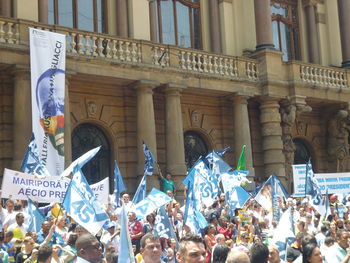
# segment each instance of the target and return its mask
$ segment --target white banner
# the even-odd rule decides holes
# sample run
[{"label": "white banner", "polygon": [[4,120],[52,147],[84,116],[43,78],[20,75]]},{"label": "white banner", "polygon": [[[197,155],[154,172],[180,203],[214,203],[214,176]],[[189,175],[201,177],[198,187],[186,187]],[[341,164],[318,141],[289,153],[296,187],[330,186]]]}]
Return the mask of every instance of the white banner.
[{"label": "white banner", "polygon": [[65,35],[33,28],[29,28],[30,32],[30,54],[31,76],[32,104],[32,128],[36,141],[40,158],[43,165],[46,166],[52,176],[61,174],[64,169],[64,105],[65,83],[65,62],[66,44]]},{"label": "white banner", "polygon": [[[60,203],[62,202],[70,181],[68,178],[60,179],[54,176],[48,177],[44,179],[38,179],[36,176],[7,169],[5,169],[2,184],[2,191],[1,198],[7,198],[23,200],[27,200],[27,196],[34,201],[45,203],[55,202]],[[108,177],[90,186],[96,197],[102,204],[108,204],[109,184],[109,179]]]},{"label": "white banner", "polygon": [[[322,194],[326,194],[326,189],[328,188],[328,194],[341,193],[350,193],[350,173],[320,173],[318,174],[314,174],[321,190]],[[293,169],[294,191],[294,195],[299,196],[305,196],[305,181],[306,163],[301,165],[293,165]]]}]

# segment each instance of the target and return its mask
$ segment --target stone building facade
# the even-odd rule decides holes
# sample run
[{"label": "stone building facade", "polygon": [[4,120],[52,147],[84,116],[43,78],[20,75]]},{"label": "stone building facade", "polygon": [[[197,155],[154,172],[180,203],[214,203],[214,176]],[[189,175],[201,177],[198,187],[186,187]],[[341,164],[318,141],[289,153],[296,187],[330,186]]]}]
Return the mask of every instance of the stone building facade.
[{"label": "stone building facade", "polygon": [[[107,176],[113,178],[114,159],[118,162],[123,176],[131,193],[136,189],[144,163],[141,141],[145,141],[153,152],[161,169],[173,174],[178,188],[192,162],[206,151],[231,147],[224,159],[234,167],[240,154],[242,144],[246,145],[247,166],[255,182],[261,182],[274,172],[279,176],[288,189],[292,188],[291,164],[304,162],[311,156],[315,172],[350,171],[348,135],[349,137],[350,60],[350,0],[109,0],[2,0],[0,8],[0,168],[19,169],[31,132],[30,70],[29,63],[29,26],[66,34],[67,44],[66,100],[65,115],[65,152],[66,164],[81,154],[97,145],[102,145],[101,152],[85,169],[88,181],[95,182]],[[149,185],[158,185],[157,179],[152,179]]]}]

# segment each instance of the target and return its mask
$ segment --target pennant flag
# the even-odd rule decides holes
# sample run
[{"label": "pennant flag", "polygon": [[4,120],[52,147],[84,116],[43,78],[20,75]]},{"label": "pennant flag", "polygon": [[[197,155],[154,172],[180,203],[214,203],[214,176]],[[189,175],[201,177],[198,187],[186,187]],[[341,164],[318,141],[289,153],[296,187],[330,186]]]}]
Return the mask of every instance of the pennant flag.
[{"label": "pennant flag", "polygon": [[98,151],[100,150],[101,146],[99,146],[87,152],[72,162],[69,166],[69,167],[64,170],[60,176],[62,177],[66,177],[70,175],[73,171],[75,168],[76,170],[80,169],[97,154]]},{"label": "pennant flag", "polygon": [[230,150],[230,147],[227,147],[221,150],[216,150],[215,153],[220,156],[223,156],[226,152]]},{"label": "pennant flag", "polygon": [[134,204],[138,204],[138,203],[146,198],[146,191],[147,179],[147,175],[145,174],[142,178],[140,183],[136,191],[132,201]]},{"label": "pennant flag", "polygon": [[214,202],[219,193],[219,184],[217,179],[212,173],[202,160],[198,160],[182,183],[185,185],[188,185],[189,180],[193,189],[195,204],[195,210],[201,210],[203,203],[207,208]]},{"label": "pennant flag", "polygon": [[167,195],[161,191],[157,189],[153,188],[147,197],[135,205],[134,209],[136,214],[138,218],[142,218],[153,212],[153,211],[166,204],[170,202],[172,199]]},{"label": "pennant flag", "polygon": [[271,175],[268,180],[264,183],[257,195],[255,196],[255,200],[266,210],[273,215],[273,220],[278,222],[281,215],[280,213],[279,200],[281,198],[287,198],[288,194],[282,183],[280,181],[276,175]]},{"label": "pennant flag", "polygon": [[121,210],[120,225],[120,239],[119,248],[118,263],[134,263],[135,261],[134,254],[131,241],[130,234],[129,235],[128,220],[127,213],[124,205],[123,205]]},{"label": "pennant flag", "polygon": [[79,167],[74,168],[74,173],[71,182],[68,187],[63,203],[62,202],[63,207],[67,212],[77,223],[81,225],[91,233],[91,234],[96,235],[105,223],[109,218],[107,214],[104,210],[102,206],[96,198],[93,192],[87,182],[85,177]]},{"label": "pennant flag", "polygon": [[291,208],[288,208],[282,215],[278,225],[274,232],[273,238],[271,242],[271,244],[275,244],[278,249],[280,253],[280,257],[281,259],[285,259],[286,255],[286,251],[287,245],[288,245],[292,244],[295,240],[294,226],[292,212],[291,213]]},{"label": "pennant flag", "polygon": [[199,235],[200,229],[204,229],[208,224],[207,220],[205,218],[199,211],[201,210],[195,210],[196,202],[194,192],[191,181],[188,181],[187,188],[187,194],[185,206],[184,219],[184,223],[190,227],[192,231],[193,231]]},{"label": "pennant flag", "polygon": [[250,195],[245,189],[239,186],[236,186],[232,188],[231,187],[230,191],[226,192],[226,196],[225,200],[229,207],[230,215],[232,218],[234,215],[235,209],[240,208],[242,208],[251,196]]},{"label": "pennant flag", "polygon": [[158,235],[160,237],[168,239],[173,238],[177,241],[177,240],[172,224],[169,219],[168,215],[165,210],[163,205],[162,207],[160,207],[156,216],[155,221],[154,230],[154,234]]},{"label": "pennant flag", "polygon": [[244,145],[243,144],[242,149],[238,162],[236,170],[247,170],[246,165],[246,160],[245,153],[246,145]]},{"label": "pennant flag", "polygon": [[28,212],[29,218],[28,231],[33,231],[37,233],[41,230],[42,223],[45,221],[45,217],[35,204],[29,197],[28,199]]},{"label": "pennant flag", "polygon": [[33,132],[28,146],[23,160],[21,166],[21,170],[25,173],[36,175],[42,177],[50,176],[49,172],[45,166],[42,163],[39,156],[37,146],[35,139],[34,133]]},{"label": "pennant flag", "polygon": [[117,207],[119,207],[119,202],[120,194],[126,190],[126,187],[123,181],[118,165],[116,161],[115,160],[114,177],[114,187],[115,205]]},{"label": "pennant flag", "polygon": [[316,196],[320,190],[312,168],[311,160],[309,159],[308,163],[306,164],[305,181],[305,195],[309,195],[312,197]]},{"label": "pennant flag", "polygon": [[236,186],[240,186],[245,183],[247,182],[251,182],[247,179],[247,175],[249,174],[249,171],[237,170],[235,170],[235,171],[223,173],[221,175],[221,179],[223,187],[225,193],[229,191],[234,187]]},{"label": "pennant flag", "polygon": [[144,174],[147,175],[152,175],[154,172],[154,158],[152,153],[149,149],[145,143],[144,141],[143,143],[143,148],[145,159]]},{"label": "pennant flag", "polygon": [[206,166],[211,167],[211,170],[212,172],[216,177],[219,183],[221,180],[221,175],[224,173],[228,172],[232,169],[218,154],[214,151],[212,151],[205,157],[203,161],[206,165]]}]

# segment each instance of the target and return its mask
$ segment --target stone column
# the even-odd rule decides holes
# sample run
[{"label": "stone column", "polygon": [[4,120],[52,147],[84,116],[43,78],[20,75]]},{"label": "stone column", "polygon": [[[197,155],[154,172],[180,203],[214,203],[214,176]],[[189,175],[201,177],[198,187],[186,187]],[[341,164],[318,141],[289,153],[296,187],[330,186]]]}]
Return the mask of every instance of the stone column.
[{"label": "stone column", "polygon": [[210,29],[211,47],[211,51],[215,53],[221,53],[221,43],[220,24],[219,5],[218,0],[210,0],[209,3],[209,7],[210,25]]},{"label": "stone column", "polygon": [[320,64],[319,48],[319,44],[317,31],[316,20],[316,9],[317,1],[308,0],[303,2],[305,3],[304,4],[306,16],[306,23],[308,35],[308,44],[309,62],[311,63]]},{"label": "stone column", "polygon": [[182,189],[181,183],[184,178],[186,174],[185,155],[184,144],[184,136],[182,114],[181,102],[180,98],[181,96],[181,92],[185,87],[180,85],[172,84],[167,84],[165,88],[166,100],[166,150],[167,172],[171,173],[174,177],[173,180],[175,181],[177,192]]},{"label": "stone column", "polygon": [[48,24],[48,0],[39,0],[38,4],[39,6],[39,11],[38,9],[39,17],[39,22],[43,23]]},{"label": "stone column", "polygon": [[253,178],[255,174],[253,163],[251,142],[250,128],[247,97],[243,96],[235,96],[232,98],[233,106],[234,133],[234,149],[236,164],[238,160],[241,152],[241,150],[243,145],[246,145],[246,163],[247,169],[250,173],[248,177]]},{"label": "stone column", "polygon": [[272,24],[270,6],[270,0],[254,0],[255,19],[256,31],[256,36],[257,44],[256,48],[257,50],[266,49],[272,49],[274,48],[272,32]]},{"label": "stone column", "polygon": [[72,160],[72,151],[71,130],[71,125],[70,112],[69,91],[69,79],[67,75],[66,74],[65,87],[65,98],[64,119],[64,126],[65,124],[64,131],[64,144],[65,164],[65,168],[66,168],[71,164]]},{"label": "stone column", "polygon": [[21,166],[22,161],[25,153],[26,147],[28,146],[32,131],[32,120],[31,97],[31,86],[30,73],[28,69],[24,68],[16,68],[13,73],[14,73],[14,106],[13,135],[13,155],[12,168],[19,171]]},{"label": "stone column", "polygon": [[11,2],[13,1],[9,0],[1,0],[1,15],[7,17],[11,17]]},{"label": "stone column", "polygon": [[[139,80],[135,85],[137,92],[137,138],[138,160],[138,175],[143,175],[144,167],[144,161],[145,161],[143,152],[142,141],[144,141],[152,152],[155,159],[157,162],[157,155],[156,132],[155,121],[153,101],[153,89],[159,85],[159,83],[147,80]],[[151,189],[155,187],[159,188],[159,183],[157,177],[151,176],[153,177],[148,177],[148,188]]]},{"label": "stone column", "polygon": [[128,9],[127,4],[128,6],[127,0],[117,0],[117,35],[120,37],[128,38]]},{"label": "stone column", "polygon": [[349,68],[350,66],[350,14],[350,1],[348,0],[338,0],[338,7],[340,30],[341,43],[342,51],[343,62],[342,63],[342,67]]},{"label": "stone column", "polygon": [[158,35],[157,18],[157,1],[153,0],[147,0],[149,1],[150,17],[150,31],[151,41],[155,42],[159,42]]},{"label": "stone column", "polygon": [[260,111],[261,111],[260,120],[262,130],[263,144],[262,142],[263,150],[264,167],[265,177],[268,178],[271,174],[275,173],[280,179],[285,186],[287,182],[285,174],[285,158],[283,152],[282,132],[281,125],[280,107],[278,99],[269,97],[270,98],[264,98],[261,100]]}]

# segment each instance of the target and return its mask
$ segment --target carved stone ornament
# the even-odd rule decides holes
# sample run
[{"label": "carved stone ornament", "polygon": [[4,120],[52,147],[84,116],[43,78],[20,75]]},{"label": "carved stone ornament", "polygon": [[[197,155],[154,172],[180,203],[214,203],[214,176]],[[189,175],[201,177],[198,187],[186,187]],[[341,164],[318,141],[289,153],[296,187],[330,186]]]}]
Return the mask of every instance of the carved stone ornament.
[{"label": "carved stone ornament", "polygon": [[90,100],[87,104],[87,110],[89,115],[93,115],[93,116],[97,114],[97,106],[95,102],[91,101]]},{"label": "carved stone ornament", "polygon": [[193,126],[201,127],[202,119],[203,116],[201,112],[197,110],[193,110],[191,113],[191,121]]}]

